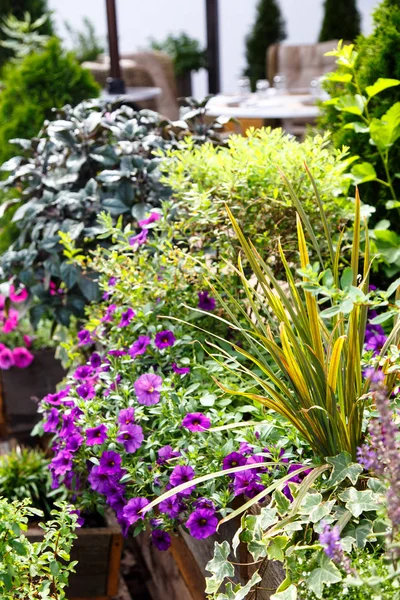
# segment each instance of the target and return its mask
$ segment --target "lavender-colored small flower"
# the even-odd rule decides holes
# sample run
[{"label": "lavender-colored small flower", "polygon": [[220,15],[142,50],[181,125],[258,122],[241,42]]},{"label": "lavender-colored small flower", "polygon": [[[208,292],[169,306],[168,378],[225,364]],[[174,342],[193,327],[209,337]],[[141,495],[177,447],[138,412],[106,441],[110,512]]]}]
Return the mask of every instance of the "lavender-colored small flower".
[{"label": "lavender-colored small flower", "polygon": [[91,343],[92,343],[92,339],[91,334],[88,330],[84,329],[78,332],[78,338],[79,342],[78,345],[80,346],[87,345]]},{"label": "lavender-colored small flower", "polygon": [[176,340],[176,339],[172,331],[168,330],[163,330],[165,331],[158,332],[155,337],[155,344],[158,349],[162,349],[164,348],[173,346]]},{"label": "lavender-colored small flower", "polygon": [[160,401],[160,395],[162,384],[162,379],[160,376],[150,373],[148,374],[143,374],[135,381],[134,385],[135,391],[137,398],[138,403],[149,406],[156,404]]},{"label": "lavender-colored small flower", "polygon": [[201,431],[205,431],[211,427],[211,423],[210,419],[201,413],[197,412],[198,413],[188,413],[182,421],[182,426],[193,432]]},{"label": "lavender-colored small flower", "polygon": [[139,497],[131,498],[123,510],[123,514],[129,523],[131,525],[144,518],[145,514],[148,511],[145,510],[149,502],[146,498]]},{"label": "lavender-colored small flower", "polygon": [[218,523],[218,519],[216,516],[214,511],[209,509],[197,508],[190,516],[186,523],[186,526],[189,530],[191,536],[197,539],[203,539],[213,535],[216,531]]},{"label": "lavender-colored small flower", "polygon": [[117,436],[116,440],[123,445],[126,451],[130,453],[134,453],[141,446],[144,439],[142,428],[138,425],[130,425],[125,427]]},{"label": "lavender-colored small flower", "polygon": [[338,526],[331,527],[329,524],[323,522],[321,523],[324,527],[323,531],[319,536],[319,540],[326,555],[335,563],[342,566],[343,569],[349,574],[352,572],[350,560],[344,553],[340,540],[340,530]]},{"label": "lavender-colored small flower", "polygon": [[122,313],[120,322],[118,326],[121,328],[124,327],[128,326],[132,320],[135,316],[135,312],[132,308],[128,308],[125,312]]},{"label": "lavender-colored small flower", "polygon": [[171,539],[170,535],[166,532],[160,529],[154,529],[151,534],[151,541],[154,547],[161,551],[165,551],[168,550],[171,544]]},{"label": "lavender-colored small flower", "polygon": [[107,436],[107,427],[103,424],[100,425],[93,428],[86,429],[86,445],[91,446],[101,444],[106,440]]},{"label": "lavender-colored small flower", "polygon": [[372,367],[368,367],[364,370],[363,374],[365,378],[370,380],[370,382],[375,384],[383,382],[385,378],[385,375],[381,369],[377,369],[371,366]]},{"label": "lavender-colored small flower", "polygon": [[215,310],[216,306],[216,300],[213,298],[209,296],[209,294],[208,290],[204,290],[200,292],[198,292],[198,307],[202,310],[208,311],[212,311]]},{"label": "lavender-colored small flower", "polygon": [[190,373],[190,367],[178,367],[176,363],[172,363],[171,367],[173,371],[177,374],[183,375],[185,374]]},{"label": "lavender-colored small flower", "polygon": [[149,336],[139,336],[138,338],[133,344],[128,351],[128,354],[133,358],[134,358],[145,353],[147,349],[147,346],[150,344],[151,340]]},{"label": "lavender-colored small flower", "polygon": [[142,229],[142,231],[138,234],[137,235],[130,238],[129,241],[130,246],[136,247],[136,248],[145,243],[147,239],[148,235],[148,230],[146,229]]}]

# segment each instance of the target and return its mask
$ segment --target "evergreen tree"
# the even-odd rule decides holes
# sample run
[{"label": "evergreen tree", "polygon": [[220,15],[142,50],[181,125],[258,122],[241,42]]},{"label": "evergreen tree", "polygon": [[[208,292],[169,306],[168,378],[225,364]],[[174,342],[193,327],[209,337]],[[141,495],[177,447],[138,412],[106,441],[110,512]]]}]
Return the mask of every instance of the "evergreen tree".
[{"label": "evergreen tree", "polygon": [[253,90],[257,79],[266,79],[266,56],[268,47],[273,44],[280,42],[286,38],[285,23],[279,5],[276,0],[259,0],[255,22],[251,31],[246,39],[246,51],[247,67],[245,73],[250,79]]},{"label": "evergreen tree", "polygon": [[361,19],[360,14],[357,8],[357,0],[325,0],[324,5],[324,17],[319,38],[320,42],[338,39],[339,40],[352,41],[360,34]]},{"label": "evergreen tree", "polygon": [[[0,0],[0,22],[3,22],[3,18],[13,14],[18,20],[23,20],[26,12],[30,14],[33,21],[41,17],[44,13],[48,12],[47,0]],[[9,50],[0,46],[0,66],[1,68],[13,53]],[[50,18],[47,20],[40,29],[40,34],[52,35],[53,31],[53,26]],[[3,35],[0,29],[0,36]]]}]

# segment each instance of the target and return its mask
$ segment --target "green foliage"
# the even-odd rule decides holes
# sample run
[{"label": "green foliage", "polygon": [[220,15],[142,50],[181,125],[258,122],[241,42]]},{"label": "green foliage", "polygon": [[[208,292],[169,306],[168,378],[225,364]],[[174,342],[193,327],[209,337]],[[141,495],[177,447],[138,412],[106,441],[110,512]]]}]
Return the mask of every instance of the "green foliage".
[{"label": "green foliage", "polygon": [[77,537],[74,533],[77,517],[65,503],[57,504],[57,508],[51,512],[51,518],[44,524],[40,524],[43,534],[43,541],[31,543],[23,532],[27,530],[28,517],[39,518],[43,516],[41,512],[29,506],[28,501],[10,503],[4,499],[0,499],[0,597],[4,600],[24,600],[28,598],[44,600],[65,600],[64,588],[67,587],[69,574],[74,571],[75,564],[69,560],[73,539]]},{"label": "green foliage", "polygon": [[[12,15],[20,20],[24,19],[26,13],[30,14],[32,21],[39,19],[45,14],[48,13],[48,5],[47,0],[2,0],[0,10],[0,21],[3,21],[4,17],[8,17]],[[0,46],[0,68],[14,55],[11,51]],[[49,35],[53,35],[53,25],[50,19],[46,19],[40,29],[40,34]]]},{"label": "green foliage", "polygon": [[161,148],[178,147],[181,138],[192,135],[195,144],[211,139],[218,143],[218,123],[203,125],[204,103],[198,103],[184,120],[175,125],[152,111],[135,112],[132,108],[124,106],[113,111],[102,102],[85,102],[74,108],[66,107],[58,113],[58,119],[43,126],[39,139],[18,140],[23,152],[2,165],[1,170],[10,175],[1,186],[12,197],[1,207],[6,210],[20,204],[12,219],[19,229],[19,236],[1,258],[1,265],[7,277],[15,274],[39,302],[39,306],[34,307],[32,317],[35,325],[45,315],[67,326],[71,316],[81,317],[86,303],[98,298],[96,275],[84,265],[79,268],[64,257],[60,241],[63,233],[68,233],[75,244],[87,253],[97,245],[96,235],[103,231],[96,221],[100,211],[107,210],[115,218],[122,215],[124,223],[140,220],[152,207],[159,207],[162,200],[169,197],[171,190],[160,182],[159,159],[154,153]]},{"label": "green foliage", "polygon": [[22,60],[25,56],[34,52],[38,52],[43,49],[50,39],[48,35],[42,34],[40,31],[44,24],[50,18],[47,13],[35,21],[32,22],[31,16],[27,12],[22,21],[18,20],[15,16],[11,15],[4,20],[4,24],[0,26],[2,32],[5,36],[5,40],[0,40],[0,47],[7,48],[14,54],[10,60],[17,63]]},{"label": "green foliage", "polygon": [[[368,128],[355,128],[350,124],[363,119],[356,118],[354,113],[338,110],[335,102],[347,97],[357,94],[367,100],[368,96],[366,90],[380,79],[400,79],[400,3],[384,0],[374,12],[374,32],[368,37],[359,36],[354,50],[358,53],[349,60],[351,64],[341,61],[336,72],[327,78],[325,86],[334,102],[322,105],[322,115],[318,123],[322,130],[330,129],[333,133],[333,140],[336,147],[340,148],[343,144],[348,145],[353,156],[359,156],[361,161],[371,164],[376,174],[369,179],[365,178],[362,193],[364,202],[377,207],[375,222],[392,215],[385,204],[400,196],[400,181],[396,176],[400,155],[400,143],[396,142],[392,144],[388,157],[387,174],[379,147],[369,142],[370,134]],[[368,101],[368,121],[382,118],[394,104],[400,100],[400,88],[396,86],[386,89]],[[378,180],[388,181],[388,172],[392,187],[382,185]],[[398,219],[393,219],[393,228],[399,232]]]},{"label": "green foliage", "polygon": [[352,212],[352,203],[347,198],[348,180],[342,175],[348,166],[346,151],[332,151],[328,136],[308,138],[301,144],[291,136],[285,135],[282,130],[268,128],[248,131],[246,137],[231,135],[225,148],[216,148],[208,144],[195,148],[189,139],[185,149],[167,152],[168,160],[160,165],[165,173],[163,181],[173,189],[174,211],[179,217],[177,226],[192,248],[218,245],[218,252],[235,262],[240,246],[232,233],[231,225],[225,209],[227,203],[246,236],[250,237],[276,274],[284,272],[277,245],[279,238],[290,262],[297,255],[296,228],[296,211],[289,192],[282,184],[280,168],[293,184],[300,201],[314,228],[322,255],[326,256],[327,246],[317,207],[314,191],[304,169],[304,163],[313,164],[313,175],[320,190],[330,229],[334,232],[340,230]]},{"label": "green foliage", "polygon": [[185,32],[178,35],[169,35],[164,41],[160,42],[153,40],[150,41],[152,50],[165,52],[172,60],[174,64],[175,76],[182,76],[193,71],[198,71],[199,69],[207,67],[206,54],[205,50],[201,48],[200,44],[197,39],[190,38]]},{"label": "green foliage", "polygon": [[256,19],[251,31],[246,38],[246,55],[247,65],[245,73],[250,79],[253,90],[255,86],[257,80],[266,78],[266,60],[268,47],[273,44],[283,41],[286,37],[285,23],[277,0],[259,0],[257,7]]},{"label": "green foliage", "polygon": [[360,14],[357,8],[357,0],[324,0],[324,14],[322,26],[319,38],[319,42],[342,39],[348,41],[353,41],[361,32],[361,19]]},{"label": "green foliage", "polygon": [[99,92],[99,88],[89,71],[82,69],[72,54],[64,52],[57,38],[52,38],[44,50],[39,54],[28,55],[20,64],[9,64],[4,68],[2,81],[4,88],[0,93],[0,158],[4,160],[13,155],[15,150],[8,143],[11,138],[26,138],[36,136],[43,125],[44,120],[50,118],[54,108],[60,108],[67,104],[75,104],[86,99],[96,97]]},{"label": "green foliage", "polygon": [[98,56],[104,52],[104,48],[101,41],[96,34],[95,28],[92,22],[88,17],[83,17],[83,29],[80,31],[73,28],[71,24],[65,21],[65,26],[73,42],[73,50],[77,59],[81,63],[88,61],[95,61],[98,57]]},{"label": "green foliage", "polygon": [[[29,505],[36,509],[43,511],[48,516],[54,503],[54,492],[51,488],[51,475],[49,469],[49,465],[50,461],[41,450],[17,447],[17,448],[8,453],[0,456],[0,497],[6,498],[9,502],[18,501],[29,500]],[[57,491],[57,497],[61,494]]]}]

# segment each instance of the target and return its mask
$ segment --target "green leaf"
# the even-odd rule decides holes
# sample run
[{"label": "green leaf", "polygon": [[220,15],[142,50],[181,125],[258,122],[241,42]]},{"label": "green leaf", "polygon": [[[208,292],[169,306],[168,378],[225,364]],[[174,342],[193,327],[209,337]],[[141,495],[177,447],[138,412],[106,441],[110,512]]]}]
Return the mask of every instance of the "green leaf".
[{"label": "green leaf", "polygon": [[316,491],[312,493],[307,493],[302,502],[299,508],[299,513],[302,515],[307,515],[308,520],[313,523],[316,523],[328,515],[331,511],[335,503],[334,500],[327,502],[323,502],[322,495]]},{"label": "green leaf", "polygon": [[355,131],[357,133],[367,133],[371,130],[369,130],[369,126],[361,122],[354,121],[356,122],[350,122],[343,126],[343,129],[351,129]]},{"label": "green leaf", "polygon": [[58,561],[51,561],[49,567],[50,567],[50,571],[53,576],[53,577],[57,577],[59,573],[59,566],[57,562]]},{"label": "green leaf", "polygon": [[396,102],[380,119],[373,118],[370,125],[371,141],[381,150],[389,149],[397,140],[400,136],[400,102]]},{"label": "green leaf", "polygon": [[297,600],[297,588],[295,585],[291,584],[286,590],[273,594],[270,598],[270,600]]},{"label": "green leaf", "polygon": [[368,537],[372,532],[372,522],[363,518],[358,525],[352,522],[348,524],[342,533],[342,536],[349,536],[354,538],[357,548],[364,548]]},{"label": "green leaf", "polygon": [[326,458],[326,462],[332,465],[333,469],[330,478],[326,484],[330,487],[336,486],[346,479],[349,479],[354,486],[363,470],[363,466],[353,462],[350,453],[344,452],[334,457],[330,457]]},{"label": "green leaf", "polygon": [[341,284],[341,289],[345,291],[351,287],[353,280],[353,272],[351,268],[347,266],[344,270],[340,280]]},{"label": "green leaf", "polygon": [[396,79],[384,78],[379,78],[374,84],[365,88],[367,94],[370,98],[376,95],[382,91],[391,87],[398,86],[400,83],[400,81]]},{"label": "green leaf", "polygon": [[308,576],[306,580],[307,586],[316,596],[318,599],[323,598],[322,594],[324,586],[327,585],[337,583],[342,579],[340,572],[330,559],[323,553],[320,560],[320,566],[312,571]]},{"label": "green leaf", "polygon": [[255,585],[261,581],[260,575],[256,571],[244,587],[239,584],[234,586],[230,582],[226,587],[226,593],[218,594],[215,600],[244,600],[248,595],[251,590]]},{"label": "green leaf", "polygon": [[216,396],[216,395],[210,393],[209,393],[204,394],[200,399],[200,403],[202,406],[209,407],[214,406],[217,397]]},{"label": "green leaf", "polygon": [[280,490],[276,490],[273,496],[276,506],[278,512],[281,516],[287,513],[288,510],[290,505],[290,501],[289,500]]},{"label": "green leaf", "polygon": [[234,566],[228,561],[228,557],[231,551],[230,545],[226,540],[221,543],[215,542],[214,549],[214,557],[206,564],[206,570],[212,573],[212,577],[206,579],[206,592],[211,594],[216,592],[225,578],[232,578],[234,575]]},{"label": "green leaf", "polygon": [[93,273],[80,273],[78,280],[78,284],[80,289],[85,297],[89,302],[95,301],[99,299],[99,288],[97,280],[98,275]]},{"label": "green leaf", "polygon": [[283,562],[285,558],[284,550],[290,538],[287,536],[277,536],[273,538],[268,546],[267,551],[268,558],[271,560],[277,560]]},{"label": "green leaf", "polygon": [[381,503],[381,496],[371,491],[372,490],[358,491],[353,487],[347,489],[339,495],[340,500],[344,501],[347,509],[351,512],[354,517],[358,518],[363,512],[377,511]]},{"label": "green leaf", "polygon": [[79,274],[79,270],[77,266],[73,264],[67,262],[63,262],[60,266],[60,274],[62,279],[68,288],[72,288],[74,286],[78,279]]},{"label": "green leaf", "polygon": [[338,102],[335,104],[335,108],[340,111],[362,116],[364,111],[365,103],[366,101],[364,97],[358,94],[354,95],[348,94],[339,98]]},{"label": "green leaf", "polygon": [[375,169],[372,164],[367,162],[365,162],[358,164],[354,165],[351,171],[352,176],[353,180],[356,185],[370,181],[376,180],[377,176]]}]

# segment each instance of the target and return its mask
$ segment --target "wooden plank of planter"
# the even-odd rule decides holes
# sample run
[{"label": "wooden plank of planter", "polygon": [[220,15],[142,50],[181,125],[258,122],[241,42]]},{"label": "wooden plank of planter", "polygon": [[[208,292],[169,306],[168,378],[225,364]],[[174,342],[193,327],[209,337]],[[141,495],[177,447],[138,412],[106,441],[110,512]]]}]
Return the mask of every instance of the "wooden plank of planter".
[{"label": "wooden plank of planter", "polygon": [[[119,581],[119,571],[123,541],[121,530],[112,513],[105,513],[106,526],[95,528],[81,528],[76,531],[77,538],[74,542],[71,553],[71,561],[77,560],[76,572],[70,575],[68,588],[66,590],[67,597],[71,600],[107,600],[112,596],[118,593]],[[42,529],[36,528],[29,528],[26,534],[31,542],[43,539]]]}]

